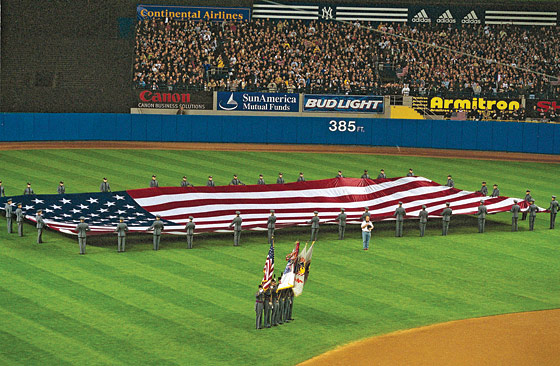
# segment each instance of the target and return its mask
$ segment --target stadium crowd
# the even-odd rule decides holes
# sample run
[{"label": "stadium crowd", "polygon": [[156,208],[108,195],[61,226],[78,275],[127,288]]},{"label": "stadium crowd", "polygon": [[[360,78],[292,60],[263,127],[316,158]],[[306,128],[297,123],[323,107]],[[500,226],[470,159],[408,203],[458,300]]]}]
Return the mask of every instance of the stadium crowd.
[{"label": "stadium crowd", "polygon": [[[240,90],[255,91],[389,95],[404,94],[423,96],[434,95],[455,95],[512,98],[522,95],[537,95],[552,98],[560,95],[560,85],[551,86],[547,75],[560,75],[560,44],[556,40],[559,27],[533,27],[465,25],[461,27],[437,24],[409,26],[402,24],[380,24],[375,28],[385,33],[375,32],[358,23],[350,24],[335,22],[291,20],[275,21],[255,19],[248,22],[209,22],[144,20],[137,24],[133,83],[140,89]],[[439,48],[429,47],[425,44],[435,45],[475,55],[478,59]],[[393,70],[393,78],[387,77],[386,69]],[[398,36],[423,42],[424,44],[409,41]]]}]

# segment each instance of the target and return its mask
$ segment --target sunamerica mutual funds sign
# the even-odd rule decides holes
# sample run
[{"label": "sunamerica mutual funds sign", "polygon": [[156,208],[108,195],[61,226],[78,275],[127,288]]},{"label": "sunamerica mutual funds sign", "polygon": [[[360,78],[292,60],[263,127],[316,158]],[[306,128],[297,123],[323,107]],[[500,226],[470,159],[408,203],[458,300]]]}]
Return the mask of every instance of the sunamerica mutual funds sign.
[{"label": "sunamerica mutual funds sign", "polygon": [[224,111],[248,111],[271,112],[299,112],[299,94],[291,93],[271,93],[249,92],[217,92],[217,109]]}]

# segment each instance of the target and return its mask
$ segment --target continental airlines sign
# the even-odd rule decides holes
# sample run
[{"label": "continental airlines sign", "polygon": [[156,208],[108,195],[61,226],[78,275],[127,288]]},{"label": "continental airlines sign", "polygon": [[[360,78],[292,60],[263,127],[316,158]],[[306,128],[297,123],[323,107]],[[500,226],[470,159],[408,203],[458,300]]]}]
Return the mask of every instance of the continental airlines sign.
[{"label": "continental airlines sign", "polygon": [[229,20],[236,21],[243,21],[250,20],[251,12],[250,8],[218,7],[202,7],[180,6],[139,5],[137,7],[137,20],[154,19],[160,19],[179,20],[184,21],[188,20],[219,21]]},{"label": "continental airlines sign", "polygon": [[439,97],[432,97],[429,102],[429,109],[433,111],[445,111],[468,110],[492,111],[501,110],[515,111],[521,109],[521,102],[516,100],[511,100],[489,99],[483,98],[461,99],[447,99]]}]

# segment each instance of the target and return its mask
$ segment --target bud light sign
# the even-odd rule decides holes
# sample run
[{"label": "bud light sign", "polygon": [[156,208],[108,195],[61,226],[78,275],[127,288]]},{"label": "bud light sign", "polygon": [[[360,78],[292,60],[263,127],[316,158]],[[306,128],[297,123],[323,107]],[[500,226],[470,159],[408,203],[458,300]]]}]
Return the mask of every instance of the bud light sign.
[{"label": "bud light sign", "polygon": [[304,106],[303,110],[307,112],[350,112],[383,113],[384,109],[384,100],[383,96],[362,96],[340,95],[304,95]]}]

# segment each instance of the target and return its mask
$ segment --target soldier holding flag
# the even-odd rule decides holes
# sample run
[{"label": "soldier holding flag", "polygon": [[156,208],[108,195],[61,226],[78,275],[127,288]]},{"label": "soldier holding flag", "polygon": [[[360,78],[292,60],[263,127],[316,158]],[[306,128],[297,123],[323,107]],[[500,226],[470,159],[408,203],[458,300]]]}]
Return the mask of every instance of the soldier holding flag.
[{"label": "soldier holding flag", "polygon": [[255,305],[256,319],[256,329],[262,329],[262,317],[263,309],[264,295],[263,286],[261,283],[258,287],[258,291],[255,295],[256,301]]}]

